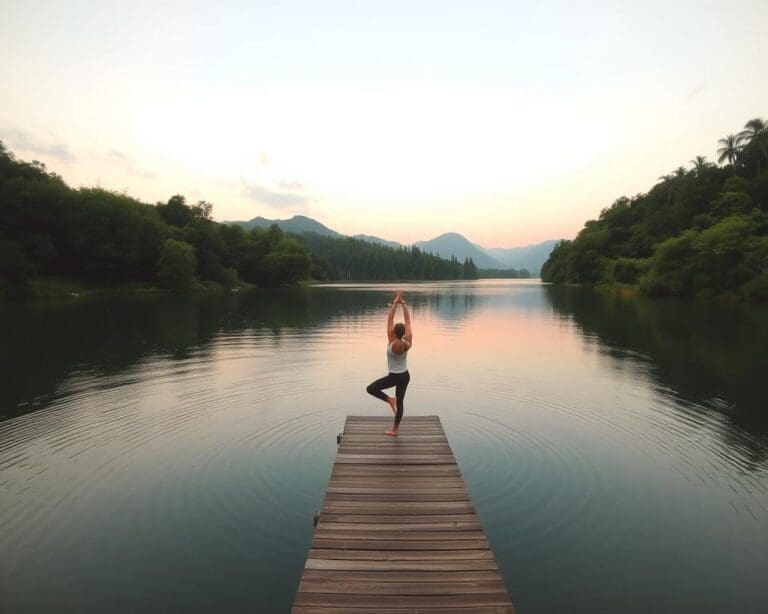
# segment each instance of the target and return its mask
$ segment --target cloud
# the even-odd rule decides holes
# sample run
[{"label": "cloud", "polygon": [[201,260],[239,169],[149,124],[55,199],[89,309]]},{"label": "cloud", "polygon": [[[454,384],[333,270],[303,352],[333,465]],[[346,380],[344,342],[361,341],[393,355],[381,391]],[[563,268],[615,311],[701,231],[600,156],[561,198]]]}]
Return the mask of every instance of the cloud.
[{"label": "cloud", "polygon": [[65,144],[54,144],[49,146],[44,146],[38,147],[39,153],[49,155],[64,162],[70,162],[76,159],[75,155],[71,152]]},{"label": "cloud", "polygon": [[107,153],[107,157],[116,160],[125,161],[129,161],[130,159],[125,153],[116,149],[112,149]]},{"label": "cloud", "polygon": [[256,203],[270,206],[278,208],[288,208],[307,205],[310,201],[306,196],[289,192],[272,190],[263,186],[254,185],[243,181],[242,188],[242,192],[243,196]]},{"label": "cloud", "polygon": [[289,180],[285,180],[278,183],[278,187],[283,190],[293,190],[302,191],[306,190],[307,186],[303,183],[298,181]]},{"label": "cloud", "polygon": [[157,178],[157,174],[153,172],[143,171],[137,169],[132,158],[120,150],[116,149],[112,149],[107,152],[106,157],[109,161],[122,167],[130,174],[134,176],[146,179],[153,179]]},{"label": "cloud", "polygon": [[34,154],[51,157],[63,162],[67,163],[75,161],[76,157],[66,145],[62,143],[45,144],[40,142],[23,130],[15,129],[4,129],[1,134],[7,139],[11,149],[25,151]]}]

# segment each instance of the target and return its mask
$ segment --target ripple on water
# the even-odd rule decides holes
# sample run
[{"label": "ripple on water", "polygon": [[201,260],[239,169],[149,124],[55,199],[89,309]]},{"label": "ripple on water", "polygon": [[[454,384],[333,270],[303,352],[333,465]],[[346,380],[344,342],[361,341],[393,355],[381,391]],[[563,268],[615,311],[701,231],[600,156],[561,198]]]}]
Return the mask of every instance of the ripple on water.
[{"label": "ripple on water", "polygon": [[[565,533],[571,518],[578,517],[584,529],[594,528],[597,518],[589,514],[590,503],[608,487],[599,473],[594,471],[577,447],[567,448],[543,434],[524,429],[487,415],[466,412],[454,447],[481,517],[503,520],[504,531],[500,534],[507,547],[528,552],[533,544],[549,541],[553,536]],[[571,536],[563,548],[572,550],[589,547],[587,533]],[[540,521],[542,517],[549,519],[545,524]]]},{"label": "ripple on water", "polygon": [[[604,438],[608,441],[618,441],[655,463],[668,463],[668,469],[720,488],[731,488],[732,503],[756,520],[755,510],[765,511],[766,485],[751,472],[743,471],[744,457],[737,448],[724,448],[712,434],[727,427],[719,416],[691,408],[683,413],[670,397],[629,404],[612,413],[590,399],[574,398],[566,400],[546,387],[519,381],[488,383],[476,380],[471,386],[437,379],[426,388],[433,394],[447,393],[445,426],[481,516],[492,519],[494,527],[504,525],[504,530],[494,531],[495,543],[508,551],[534,552],[540,544],[556,542],[563,560],[581,560],[597,550],[608,552],[624,539],[619,521],[605,526],[605,513],[594,502],[614,500],[615,474],[601,465],[581,435],[586,432],[608,430],[615,434]],[[561,433],[562,424],[572,429],[573,436]],[[472,407],[463,412],[455,406]]]},{"label": "ripple on water", "polygon": [[[109,375],[85,365],[60,385],[44,410],[0,423],[0,485],[4,501],[0,516],[0,548],[24,570],[33,569],[34,548],[51,545],[76,561],[85,558],[133,571],[178,560],[197,582],[212,583],[211,592],[221,589],[210,570],[216,563],[257,570],[266,579],[271,566],[300,567],[308,547],[312,511],[320,507],[336,447],[335,440],[346,414],[375,413],[378,406],[361,392],[370,368],[358,362],[381,323],[364,309],[359,314],[331,318],[318,326],[223,330],[203,345],[186,348],[176,354],[148,353],[134,366]],[[701,492],[722,491],[724,503],[756,525],[766,518],[768,475],[752,461],[756,441],[727,418],[727,402],[715,400],[719,410],[681,399],[675,390],[656,381],[644,353],[623,352],[620,368],[608,369],[596,359],[587,385],[522,370],[523,376],[495,357],[464,380],[423,362],[423,373],[414,373],[405,412],[440,414],[478,511],[502,564],[546,562],[565,576],[568,563],[593,560],[622,547],[627,528],[609,507],[621,485],[622,474],[602,461],[621,457],[649,472],[649,481],[669,479],[676,487],[688,479]],[[460,304],[457,314],[425,310],[424,319],[443,343],[466,335],[464,320],[473,316]],[[551,326],[558,335],[579,335],[576,325],[562,320]],[[733,542],[746,544],[747,531]],[[352,387],[360,397],[344,397]],[[593,352],[601,339],[591,338]]]}]

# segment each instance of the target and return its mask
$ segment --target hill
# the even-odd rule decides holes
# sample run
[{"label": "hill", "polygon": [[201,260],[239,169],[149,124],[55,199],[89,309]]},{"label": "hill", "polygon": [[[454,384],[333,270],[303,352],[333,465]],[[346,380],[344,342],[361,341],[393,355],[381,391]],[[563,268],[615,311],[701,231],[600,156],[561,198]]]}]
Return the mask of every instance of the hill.
[{"label": "hill", "polygon": [[540,243],[526,246],[510,248],[490,248],[485,250],[490,256],[501,262],[507,267],[518,269],[525,269],[529,271],[533,277],[539,277],[541,268],[546,261],[559,240],[548,240]]},{"label": "hill", "polygon": [[[478,268],[470,261],[461,262],[454,258],[446,259],[425,252],[416,247],[401,247],[395,248],[350,237],[338,238],[323,236],[313,233],[305,233],[299,237],[317,258],[321,271],[325,273],[327,279],[361,281],[410,280],[443,280],[478,279]],[[316,279],[321,278],[313,274]]]},{"label": "hill", "polygon": [[245,230],[239,226],[219,224],[211,220],[212,204],[202,201],[190,206],[182,195],[174,195],[166,203],[148,204],[126,195],[97,188],[71,188],[57,174],[49,172],[43,163],[21,161],[0,142],[0,295],[19,298],[69,295],[82,289],[139,288],[143,291],[167,290],[188,291],[237,286],[242,281],[263,286],[291,284],[308,278],[315,260],[307,247],[278,228]]},{"label": "hill", "polygon": [[636,284],[642,293],[654,296],[722,296],[752,300],[768,300],[768,124],[759,118],[746,123],[743,132],[720,139],[718,151],[720,166],[707,162],[703,156],[695,157],[689,170],[682,166],[664,177],[646,193],[631,198],[623,197],[602,210],[597,220],[588,220],[574,241],[562,241],[555,247],[541,271],[542,280],[554,283],[576,283],[588,285],[613,284]]},{"label": "hill", "polygon": [[404,245],[395,241],[391,241],[380,238],[375,236],[362,234],[356,234],[352,238],[370,243],[386,246],[395,249],[405,247]]},{"label": "hill", "polygon": [[[442,258],[449,259],[454,255],[460,262],[470,257],[478,268],[488,270],[525,269],[534,277],[538,277],[541,267],[558,241],[552,240],[533,245],[509,248],[487,248],[473,243],[458,232],[446,233],[427,241],[417,241],[413,246]],[[325,237],[342,238],[346,236],[307,216],[297,215],[289,219],[270,219],[259,216],[247,221],[231,221],[224,224],[238,225],[247,230],[254,228],[268,229],[272,224],[276,224],[284,232],[299,235],[309,232]],[[350,238],[396,249],[407,247],[401,243],[366,234],[357,234]]]},{"label": "hill", "polygon": [[343,235],[329,228],[316,220],[299,214],[288,219],[269,219],[259,216],[247,221],[228,221],[223,223],[230,225],[238,225],[242,227],[246,230],[250,230],[256,227],[266,230],[275,224],[284,232],[295,234],[301,234],[307,232],[312,232],[324,236],[337,237],[342,237]]},{"label": "hill", "polygon": [[455,256],[458,260],[463,261],[467,258],[471,258],[479,269],[500,269],[509,268],[503,263],[472,243],[462,235],[452,232],[443,234],[428,241],[415,242],[414,246],[422,250],[444,258]]}]

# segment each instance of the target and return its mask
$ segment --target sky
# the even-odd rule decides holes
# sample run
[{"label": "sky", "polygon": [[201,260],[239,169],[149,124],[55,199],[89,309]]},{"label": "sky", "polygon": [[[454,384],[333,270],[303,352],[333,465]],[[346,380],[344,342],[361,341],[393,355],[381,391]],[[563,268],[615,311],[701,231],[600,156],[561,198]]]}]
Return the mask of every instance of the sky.
[{"label": "sky", "polygon": [[42,161],[74,187],[99,185],[154,204],[180,192],[191,202],[210,201],[217,221],[308,215],[345,234],[363,233],[408,243],[458,231],[484,247],[510,247],[575,236],[585,222],[621,196],[645,192],[664,174],[700,155],[716,160],[717,139],[738,131],[752,117],[768,117],[768,1],[697,1],[515,2],[388,1],[384,2],[216,2],[0,0],[0,140],[21,159]]}]

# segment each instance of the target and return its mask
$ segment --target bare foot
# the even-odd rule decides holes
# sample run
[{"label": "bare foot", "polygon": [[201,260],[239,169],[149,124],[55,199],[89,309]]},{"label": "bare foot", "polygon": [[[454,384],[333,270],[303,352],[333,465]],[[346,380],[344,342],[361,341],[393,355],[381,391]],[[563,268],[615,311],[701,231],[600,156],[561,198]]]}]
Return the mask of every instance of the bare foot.
[{"label": "bare foot", "polygon": [[396,414],[397,410],[397,399],[393,397],[389,397],[388,396],[387,401],[391,407],[393,414]]},{"label": "bare foot", "polygon": [[386,430],[386,434],[392,436],[396,436],[398,435],[398,431],[397,427],[393,426]]}]

